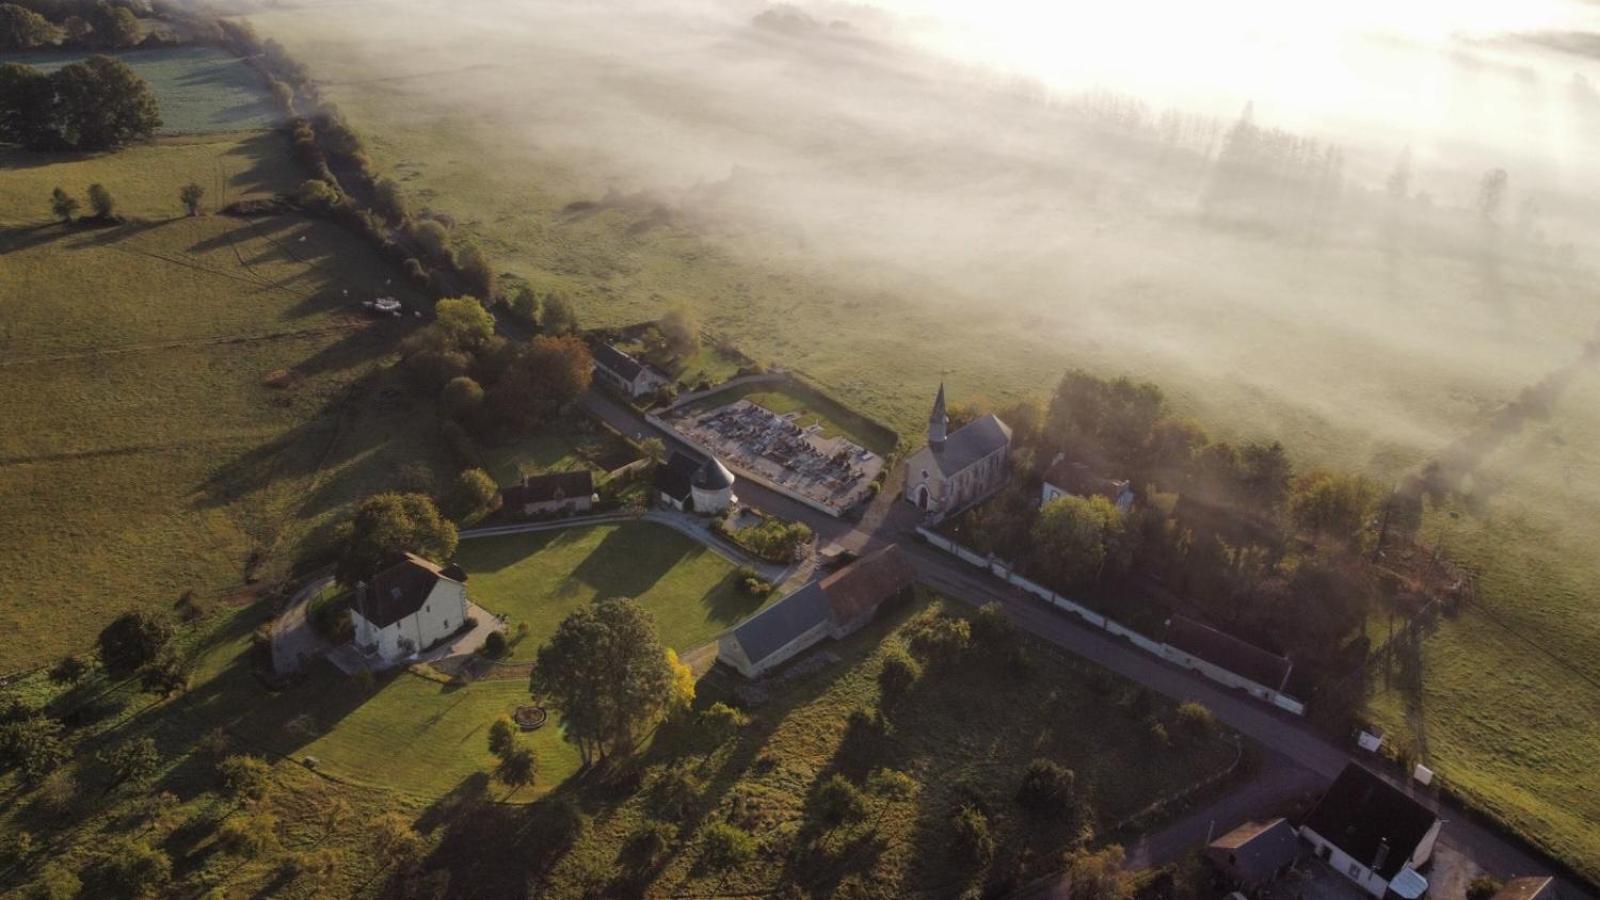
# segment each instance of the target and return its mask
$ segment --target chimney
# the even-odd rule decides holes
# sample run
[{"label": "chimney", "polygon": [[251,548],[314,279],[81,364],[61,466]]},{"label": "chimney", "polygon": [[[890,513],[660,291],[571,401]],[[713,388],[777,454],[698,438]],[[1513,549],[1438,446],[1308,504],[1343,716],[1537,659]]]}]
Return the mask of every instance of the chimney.
[{"label": "chimney", "polygon": [[1390,851],[1389,843],[1386,837],[1380,841],[1374,856],[1374,859],[1370,868],[1374,873],[1378,872],[1385,862]]}]

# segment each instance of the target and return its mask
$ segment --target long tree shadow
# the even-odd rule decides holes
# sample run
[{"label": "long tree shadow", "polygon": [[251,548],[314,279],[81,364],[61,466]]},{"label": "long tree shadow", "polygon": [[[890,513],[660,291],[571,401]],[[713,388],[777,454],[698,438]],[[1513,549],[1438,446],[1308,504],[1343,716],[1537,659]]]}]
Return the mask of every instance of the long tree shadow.
[{"label": "long tree shadow", "polygon": [[661,526],[635,523],[620,527],[608,533],[598,546],[576,567],[570,577],[593,588],[599,597],[639,597],[650,590],[684,560],[706,550],[692,540]]}]

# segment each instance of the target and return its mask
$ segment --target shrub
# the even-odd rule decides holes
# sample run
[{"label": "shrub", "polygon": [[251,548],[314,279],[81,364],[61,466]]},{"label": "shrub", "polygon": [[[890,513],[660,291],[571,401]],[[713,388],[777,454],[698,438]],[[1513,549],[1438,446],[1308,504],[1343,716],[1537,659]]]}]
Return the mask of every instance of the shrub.
[{"label": "shrub", "polygon": [[970,623],[970,634],[974,643],[987,649],[999,651],[1007,649],[1014,640],[1016,633],[1015,625],[1005,614],[1000,604],[995,601],[990,601],[982,606]]},{"label": "shrub", "polygon": [[1005,665],[1007,673],[1019,680],[1026,680],[1030,678],[1036,673],[1037,667],[1032,654],[1027,647],[1018,643],[1012,645],[1005,655]]},{"label": "shrub", "polygon": [[147,736],[128,740],[101,753],[97,758],[111,771],[113,788],[126,784],[135,787],[139,787],[149,782],[159,769],[161,757],[153,739]]},{"label": "shrub", "polygon": [[241,801],[257,801],[265,796],[270,785],[271,765],[258,757],[241,754],[228,756],[218,763],[217,770],[223,791],[228,796]]},{"label": "shrub", "polygon": [[866,812],[866,802],[859,789],[841,775],[835,774],[825,781],[818,792],[818,812],[820,817],[830,828],[857,821],[864,817]]},{"label": "shrub", "polygon": [[881,704],[887,706],[898,704],[910,691],[920,676],[920,671],[915,662],[902,650],[896,647],[891,649],[884,655],[878,676]]},{"label": "shrub", "polygon": [[755,839],[747,832],[729,823],[721,822],[707,826],[702,836],[702,859],[709,868],[719,871],[729,869],[746,861],[754,856],[756,845]]},{"label": "shrub", "polygon": [[979,865],[987,863],[993,857],[996,847],[988,816],[979,808],[970,803],[959,808],[951,818],[951,848],[957,858],[967,863]]},{"label": "shrub", "polygon": [[1030,764],[1024,775],[1016,796],[1017,802],[1026,810],[1040,816],[1062,820],[1068,819],[1075,815],[1078,803],[1075,773],[1048,759],[1035,759]]},{"label": "shrub", "polygon": [[48,775],[69,758],[70,750],[62,735],[63,727],[59,721],[44,715],[32,715],[0,725],[0,762],[18,767],[27,781],[36,781]]},{"label": "shrub", "polygon": [[492,632],[486,637],[481,651],[490,658],[497,659],[504,657],[508,653],[509,645],[503,632],[497,630]]},{"label": "shrub", "polygon": [[81,680],[87,671],[87,664],[76,656],[68,655],[60,659],[49,671],[49,677],[52,682],[58,684],[73,684]]},{"label": "shrub", "polygon": [[690,775],[681,768],[672,768],[659,775],[651,787],[648,798],[652,809],[657,817],[668,820],[681,820],[687,818],[699,801],[699,787]]},{"label": "shrub", "polygon": [[518,731],[517,727],[509,716],[501,716],[494,720],[489,729],[487,739],[489,751],[497,757],[504,757],[509,751],[515,747]]},{"label": "shrub", "polygon": [[1176,721],[1179,728],[1186,734],[1192,737],[1204,737],[1212,733],[1216,726],[1215,717],[1211,710],[1201,703],[1190,701],[1180,705],[1176,712]]},{"label": "shrub", "polygon": [[82,889],[82,882],[78,875],[64,864],[52,862],[42,868],[37,879],[31,884],[26,896],[33,900],[72,900],[78,896]]},{"label": "shrub", "polygon": [[1489,900],[1503,887],[1503,883],[1493,875],[1483,873],[1472,879],[1467,886],[1466,893],[1467,900]]},{"label": "shrub", "polygon": [[910,623],[910,647],[913,654],[929,665],[951,662],[962,654],[970,644],[970,625],[965,619],[931,611]]},{"label": "shrub", "polygon": [[675,838],[676,830],[672,825],[657,821],[648,821],[635,830],[627,839],[624,846],[624,856],[637,868],[649,868],[657,863]]},{"label": "shrub", "polygon": [[748,723],[749,719],[744,713],[733,707],[719,701],[702,711],[699,715],[700,726],[710,736],[719,742],[729,739],[742,727]]},{"label": "shrub", "polygon": [[342,195],[328,182],[321,179],[309,179],[302,182],[295,194],[295,203],[310,212],[325,214],[331,213],[340,203]]},{"label": "shrub", "polygon": [[275,844],[277,821],[274,816],[263,812],[250,815],[234,817],[224,821],[217,831],[217,844],[225,853],[250,858],[257,856]]},{"label": "shrub", "polygon": [[869,776],[866,787],[869,793],[886,799],[897,800],[908,799],[916,793],[919,784],[908,774],[901,771],[880,767]]},{"label": "shrub", "polygon": [[1148,733],[1152,743],[1159,747],[1165,748],[1169,746],[1171,742],[1169,733],[1164,724],[1158,720],[1152,717],[1148,723]]},{"label": "shrub", "polygon": [[68,770],[58,768],[41,781],[35,793],[35,803],[43,813],[54,815],[61,815],[71,810],[78,797],[78,781]]},{"label": "shrub", "polygon": [[171,862],[166,854],[143,841],[132,838],[122,838],[103,859],[102,863],[107,881],[129,895],[136,896],[153,893],[171,880]]},{"label": "shrub", "polygon": [[446,383],[441,394],[441,405],[446,415],[454,419],[461,420],[466,419],[477,413],[483,402],[485,392],[478,382],[468,376],[457,376]]},{"label": "shrub", "polygon": [[459,473],[453,486],[453,504],[462,519],[484,514],[496,508],[500,502],[499,490],[491,476],[481,468],[469,468]]},{"label": "shrub", "polygon": [[139,674],[141,687],[144,691],[157,694],[164,697],[180,693],[188,688],[190,677],[189,663],[169,646],[162,649],[156,658],[140,669]]}]

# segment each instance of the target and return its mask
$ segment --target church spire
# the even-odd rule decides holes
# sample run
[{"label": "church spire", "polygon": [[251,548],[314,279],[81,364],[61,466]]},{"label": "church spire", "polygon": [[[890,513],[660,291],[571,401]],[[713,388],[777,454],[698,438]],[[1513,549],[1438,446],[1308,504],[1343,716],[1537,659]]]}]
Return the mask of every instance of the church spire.
[{"label": "church spire", "polygon": [[930,416],[928,428],[928,443],[929,447],[936,450],[941,449],[946,441],[949,418],[946,410],[945,389],[941,381]]}]

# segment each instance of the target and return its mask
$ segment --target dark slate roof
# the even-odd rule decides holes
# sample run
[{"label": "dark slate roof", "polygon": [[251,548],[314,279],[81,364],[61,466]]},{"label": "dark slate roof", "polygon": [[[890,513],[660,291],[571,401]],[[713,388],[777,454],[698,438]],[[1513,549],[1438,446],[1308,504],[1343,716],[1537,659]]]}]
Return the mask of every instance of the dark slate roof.
[{"label": "dark slate roof", "polygon": [[584,470],[523,477],[522,483],[502,489],[501,493],[505,506],[521,507],[527,504],[548,502],[554,500],[589,496],[593,494],[593,479],[591,471]]},{"label": "dark slate roof", "polygon": [[910,563],[897,546],[891,544],[860,559],[823,578],[819,583],[827,598],[833,619],[839,623],[849,623],[863,615],[870,615],[886,600],[915,583],[916,574]]},{"label": "dark slate roof", "polygon": [[1555,896],[1556,891],[1553,879],[1546,876],[1524,876],[1509,880],[1493,895],[1492,900],[1544,900]]},{"label": "dark slate roof", "polygon": [[829,614],[829,604],[820,582],[813,582],[758,612],[735,628],[733,634],[751,662],[757,664],[786,645],[802,633],[826,621]]},{"label": "dark slate roof", "polygon": [[1263,879],[1294,860],[1298,848],[1295,830],[1284,818],[1279,818],[1266,822],[1246,822],[1211,843],[1208,848],[1231,858],[1230,864],[1239,872],[1253,879]]},{"label": "dark slate roof", "polygon": [[595,363],[616,374],[631,383],[644,368],[642,363],[626,353],[617,349],[609,343],[600,343],[594,350],[592,355]]},{"label": "dark slate roof", "polygon": [[1352,763],[1346,766],[1304,822],[1304,826],[1336,845],[1358,863],[1371,867],[1385,841],[1388,848],[1381,865],[1373,869],[1385,880],[1391,879],[1407,862],[1436,820],[1432,811],[1362,766]]},{"label": "dark slate roof", "polygon": [[1083,497],[1098,495],[1114,502],[1130,484],[1126,481],[1120,481],[1102,477],[1095,473],[1085,463],[1069,461],[1063,458],[1056,461],[1046,470],[1042,480],[1073,495]]},{"label": "dark slate roof", "polygon": [[946,409],[945,390],[943,382],[941,382],[930,415],[930,424],[948,424],[949,418]]},{"label": "dark slate roof", "polygon": [[691,480],[692,486],[704,490],[721,490],[731,487],[734,482],[734,476],[721,462],[713,457],[709,457],[695,472]]},{"label": "dark slate roof", "polygon": [[1009,443],[1011,436],[1011,429],[992,413],[965,425],[950,435],[941,447],[930,446],[931,455],[943,475],[949,477],[966,469],[979,460],[985,458]]},{"label": "dark slate roof", "polygon": [[1270,689],[1281,690],[1292,668],[1291,661],[1230,635],[1180,615],[1176,615],[1167,623],[1166,642],[1182,651],[1225,669]]},{"label": "dark slate roof", "polygon": [[703,464],[701,459],[675,450],[665,464],[658,467],[655,478],[655,483],[658,490],[680,501],[687,499],[691,493],[691,480]]},{"label": "dark slate roof", "polygon": [[377,574],[367,588],[364,599],[358,601],[360,614],[376,627],[383,628],[412,614],[419,609],[440,580],[460,582],[465,579],[450,577],[460,569],[453,566],[446,570],[421,557],[408,553],[401,561]]}]

